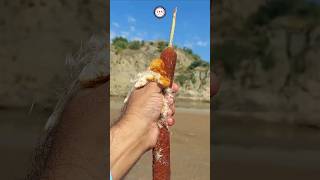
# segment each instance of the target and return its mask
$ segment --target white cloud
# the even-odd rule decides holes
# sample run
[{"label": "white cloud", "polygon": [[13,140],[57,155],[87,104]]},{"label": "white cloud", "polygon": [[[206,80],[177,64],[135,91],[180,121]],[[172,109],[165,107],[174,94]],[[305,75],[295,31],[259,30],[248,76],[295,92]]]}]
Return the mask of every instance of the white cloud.
[{"label": "white cloud", "polygon": [[130,31],[135,31],[135,27],[134,26],[130,26]]},{"label": "white cloud", "polygon": [[193,47],[193,43],[188,41],[186,42],[182,45],[188,48],[192,48]]},{"label": "white cloud", "polygon": [[137,37],[133,37],[132,40],[142,41],[142,38],[140,37],[135,36]]},{"label": "white cloud", "polygon": [[196,44],[197,46],[206,47],[208,43],[206,41],[202,41],[200,40],[196,42]]},{"label": "white cloud", "polygon": [[128,37],[130,33],[126,31],[123,31],[119,34],[123,37],[128,38]]},{"label": "white cloud", "polygon": [[130,16],[128,16],[128,22],[131,23],[135,23],[136,21],[136,19],[134,17]]},{"label": "white cloud", "polygon": [[116,33],[115,32],[111,30],[110,33],[110,40],[111,40],[116,37]]},{"label": "white cloud", "polygon": [[119,28],[120,27],[119,23],[115,22],[114,22],[111,24],[115,27]]},{"label": "white cloud", "polygon": [[200,40],[200,37],[197,35],[193,35],[193,39],[196,40]]}]

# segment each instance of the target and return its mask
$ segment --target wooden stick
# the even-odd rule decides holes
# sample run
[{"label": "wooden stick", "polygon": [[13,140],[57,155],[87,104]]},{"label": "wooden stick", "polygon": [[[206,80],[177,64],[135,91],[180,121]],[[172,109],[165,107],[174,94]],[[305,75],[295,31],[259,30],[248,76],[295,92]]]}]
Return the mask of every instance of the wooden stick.
[{"label": "wooden stick", "polygon": [[169,47],[172,47],[173,45],[174,32],[175,30],[176,18],[177,8],[175,8],[173,14],[172,24],[170,34],[169,43]]},{"label": "wooden stick", "polygon": [[[170,166],[170,133],[165,124],[163,124],[161,129],[160,127],[160,133],[155,147],[153,150],[153,180],[170,180],[171,171]],[[164,63],[164,69],[166,73],[166,74],[170,80],[170,87],[171,89],[172,85],[174,77],[174,72],[176,64],[177,55],[175,51],[172,46],[173,39],[175,26],[176,14],[177,8],[175,8],[173,15],[172,25],[170,35],[169,47],[168,47],[162,51],[160,58]]]}]

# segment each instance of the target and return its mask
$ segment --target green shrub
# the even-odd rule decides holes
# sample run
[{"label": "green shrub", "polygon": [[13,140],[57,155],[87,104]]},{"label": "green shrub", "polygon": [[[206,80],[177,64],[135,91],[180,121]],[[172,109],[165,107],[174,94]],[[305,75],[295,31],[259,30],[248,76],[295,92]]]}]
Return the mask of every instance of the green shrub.
[{"label": "green shrub", "polygon": [[192,49],[185,47],[184,46],[182,50],[186,53],[192,55],[193,55],[193,53]]},{"label": "green shrub", "polygon": [[133,41],[129,42],[129,46],[128,44],[129,49],[137,50],[140,49],[141,45],[140,41]]},{"label": "green shrub", "polygon": [[196,82],[196,80],[195,75],[196,74],[192,73],[191,77],[191,81],[194,85]]},{"label": "green shrub", "polygon": [[200,66],[201,67],[208,67],[209,65],[210,64],[206,62],[201,60],[197,60],[193,62],[189,65],[188,69],[191,70],[195,68]]},{"label": "green shrub", "polygon": [[201,59],[199,55],[193,53],[192,49],[185,47],[182,48],[182,49],[185,53],[190,55],[194,60],[199,60],[200,62]]},{"label": "green shrub", "polygon": [[221,61],[223,65],[225,71],[228,76],[232,78],[236,78],[234,76],[235,71],[239,68],[239,66],[243,60],[250,59],[253,57],[254,53],[249,45],[245,44],[240,44],[236,42],[238,41],[232,40],[228,40],[230,41],[226,41],[221,44],[216,44],[216,45],[213,51],[214,59],[216,61]]},{"label": "green shrub", "polygon": [[194,60],[198,61],[202,61],[199,55],[195,54],[192,55],[192,56]]},{"label": "green shrub", "polygon": [[118,52],[122,50],[127,48],[128,46],[128,40],[125,38],[121,37],[117,37],[112,40],[112,44],[115,48],[117,51]]},{"label": "green shrub", "polygon": [[189,77],[183,74],[181,74],[175,77],[175,82],[176,82],[181,86],[183,86],[186,80],[191,79]]},{"label": "green shrub", "polygon": [[274,19],[278,17],[283,16],[287,14],[290,14],[298,5],[299,7],[299,0],[269,0],[271,1],[267,1],[266,4],[260,7],[257,12],[253,13],[249,18],[249,24],[254,25],[262,26],[268,24]]},{"label": "green shrub", "polygon": [[158,47],[158,51],[161,52],[168,46],[168,43],[163,41],[159,41],[161,42],[158,42],[158,46],[156,47]]}]

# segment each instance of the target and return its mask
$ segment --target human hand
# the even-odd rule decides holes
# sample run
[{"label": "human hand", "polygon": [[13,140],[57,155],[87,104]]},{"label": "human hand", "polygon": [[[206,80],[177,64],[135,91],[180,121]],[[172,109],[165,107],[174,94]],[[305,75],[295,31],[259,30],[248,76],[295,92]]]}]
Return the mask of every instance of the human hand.
[{"label": "human hand", "polygon": [[[164,96],[162,93],[161,87],[159,87],[157,83],[151,82],[142,88],[137,89],[133,91],[129,98],[126,106],[124,109],[123,115],[124,119],[130,120],[130,121],[135,123],[141,132],[143,132],[146,134],[144,136],[147,148],[152,148],[156,143],[159,131],[157,124],[158,119],[159,120],[164,98],[165,98],[169,105],[169,109],[168,113],[167,124],[170,126],[174,125],[175,121],[173,117],[175,112],[174,97],[167,95]],[[172,90],[174,95],[178,90],[178,85],[173,82]]]},{"label": "human hand", "polygon": [[[164,98],[165,98],[169,105],[167,124],[171,127],[175,122],[173,116],[175,112],[174,100],[173,97],[167,96],[163,96],[161,89],[156,83],[152,82],[139,89],[134,90],[130,96],[125,107],[121,118],[110,130],[110,165],[112,174],[115,179],[120,179],[127,172],[143,153],[155,146],[159,133],[159,128],[157,124],[158,120],[159,120]],[[178,86],[174,83],[172,87],[173,95],[178,91]]]}]

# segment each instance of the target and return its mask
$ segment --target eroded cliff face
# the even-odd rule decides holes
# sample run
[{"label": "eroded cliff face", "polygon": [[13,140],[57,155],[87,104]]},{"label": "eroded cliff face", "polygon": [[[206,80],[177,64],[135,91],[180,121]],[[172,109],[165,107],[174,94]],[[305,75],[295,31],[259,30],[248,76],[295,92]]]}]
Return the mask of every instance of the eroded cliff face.
[{"label": "eroded cliff face", "polygon": [[[320,107],[317,105],[320,101],[320,73],[319,69],[320,65],[319,61],[320,49],[320,25],[318,15],[320,11],[319,4],[314,4],[310,5],[308,1],[266,1],[257,6],[250,12],[243,16],[237,10],[237,3],[230,0],[228,2],[235,6],[226,6],[227,3],[216,6],[217,27],[215,31],[216,37],[215,49],[214,51],[215,61],[213,68],[216,71],[222,82],[220,92],[214,99],[214,107],[221,112],[228,112],[233,115],[238,114],[237,119],[242,119],[240,118],[260,120],[271,122],[287,122],[299,124],[311,124],[320,127],[319,117]],[[278,15],[274,16],[274,10],[281,6],[283,10]],[[299,12],[310,12],[306,14],[302,14]],[[229,7],[228,11],[224,10]]]},{"label": "eroded cliff face", "polygon": [[[116,96],[125,96],[128,92],[132,85],[130,81],[139,72],[146,70],[150,62],[155,58],[160,57],[160,53],[157,47],[157,42],[151,43],[147,41],[139,50],[126,49],[118,53],[113,46],[111,47],[110,62],[110,94]],[[180,87],[180,91],[177,97],[187,99],[209,101],[210,99],[210,70],[208,64],[207,66],[203,65],[199,66],[196,65],[192,66],[192,65],[196,60],[189,54],[178,48],[177,51],[177,62],[175,74],[175,81]]]}]

